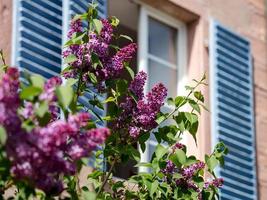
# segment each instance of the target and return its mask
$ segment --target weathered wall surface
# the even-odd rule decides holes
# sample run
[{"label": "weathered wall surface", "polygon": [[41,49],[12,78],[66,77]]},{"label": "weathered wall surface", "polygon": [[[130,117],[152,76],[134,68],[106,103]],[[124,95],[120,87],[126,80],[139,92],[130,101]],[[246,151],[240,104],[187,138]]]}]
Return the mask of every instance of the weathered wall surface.
[{"label": "weathered wall surface", "polygon": [[[197,74],[209,69],[207,43],[208,39],[209,21],[211,17],[214,18],[223,24],[228,27],[249,39],[251,42],[254,65],[254,82],[255,104],[255,112],[256,118],[255,122],[256,128],[256,143],[258,170],[258,175],[259,197],[263,200],[267,199],[267,137],[266,133],[267,127],[267,46],[267,34],[266,30],[267,25],[266,8],[267,1],[263,0],[178,0],[169,0],[169,4],[173,4],[171,9],[166,6],[159,7],[165,12],[168,12],[175,17],[185,21],[188,25],[189,44],[191,52],[188,53],[189,57],[188,59],[189,63],[188,67],[189,77],[193,77]],[[202,157],[204,152],[208,152],[210,148],[210,118],[209,114],[205,114],[202,117],[201,131],[199,136],[200,140],[200,148],[203,150],[197,154]],[[174,11],[173,12],[175,6],[177,11],[183,7],[184,11],[180,15]],[[149,0],[143,0],[152,4],[156,4]],[[198,19],[195,19],[195,14],[198,15]],[[206,90],[206,96],[208,96],[208,90]],[[190,14],[192,11],[194,14]],[[159,2],[160,0],[154,1]]]},{"label": "weathered wall surface", "polygon": [[[267,25],[266,14],[266,4],[265,0],[141,0],[187,23],[188,27],[188,36],[189,40],[188,45],[188,65],[189,79],[198,77],[205,71],[209,72],[208,51],[208,35],[209,19],[212,17],[249,39],[252,45],[252,52],[254,60],[254,80],[256,127],[257,158],[258,162],[258,171],[259,195],[262,200],[267,199],[267,134],[265,133],[267,129],[267,39],[266,27]],[[7,61],[10,62],[12,29],[12,0],[0,0],[0,48],[4,50],[7,55]],[[203,157],[204,153],[210,151],[210,114],[205,112],[203,113],[199,136],[201,152],[197,152],[198,156]],[[205,95],[208,103],[208,98],[209,94],[208,89],[205,89]]]},{"label": "weathered wall surface", "polygon": [[0,41],[0,49],[4,49],[3,50],[6,56],[7,63],[10,63],[11,46],[12,30],[12,0],[0,0]]}]

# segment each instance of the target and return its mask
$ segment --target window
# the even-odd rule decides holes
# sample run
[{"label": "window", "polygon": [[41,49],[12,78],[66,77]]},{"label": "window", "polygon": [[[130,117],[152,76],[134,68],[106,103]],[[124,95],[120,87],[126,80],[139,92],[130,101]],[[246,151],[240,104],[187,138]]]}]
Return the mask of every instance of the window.
[{"label": "window", "polygon": [[[168,96],[174,97],[180,93],[180,89],[183,85],[185,78],[186,54],[186,26],[181,22],[172,18],[169,16],[143,4],[140,9],[139,28],[139,49],[138,53],[139,59],[139,69],[148,73],[148,82],[145,88],[146,93],[152,88],[154,84],[161,82],[168,88]],[[146,152],[142,153],[141,160],[143,162],[149,161],[157,143],[155,137],[151,136],[147,143],[147,147]],[[170,110],[169,106],[164,106],[163,110]],[[146,171],[148,168],[140,168],[139,171]]]}]

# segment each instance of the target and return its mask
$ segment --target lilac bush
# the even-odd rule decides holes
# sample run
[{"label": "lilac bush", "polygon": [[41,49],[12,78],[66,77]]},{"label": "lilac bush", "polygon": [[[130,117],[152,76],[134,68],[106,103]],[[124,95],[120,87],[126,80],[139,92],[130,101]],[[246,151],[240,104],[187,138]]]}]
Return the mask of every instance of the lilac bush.
[{"label": "lilac bush", "polygon": [[[205,84],[205,75],[192,87],[187,86],[188,95],[167,99],[167,88],[161,83],[155,84],[146,95],[144,88],[148,78],[146,72],[140,71],[135,75],[130,66],[138,46],[128,37],[124,35],[116,35],[114,30],[118,26],[119,20],[114,17],[107,19],[98,19],[96,7],[92,5],[86,13],[75,16],[71,21],[68,36],[62,55],[65,65],[60,77],[53,77],[47,80],[38,75],[25,75],[23,82],[19,80],[19,72],[17,68],[7,66],[2,53],[0,54],[3,64],[0,69],[0,199],[8,198],[6,191],[12,191],[10,199],[153,199],[218,199],[218,190],[223,184],[223,179],[216,177],[214,170],[218,164],[223,164],[223,156],[228,152],[223,143],[217,144],[212,154],[205,157],[205,162],[199,160],[195,157],[186,153],[188,147],[180,142],[184,134],[191,134],[196,141],[198,125],[198,118],[204,103],[204,98],[198,87]],[[136,167],[146,167],[148,172],[137,174],[124,181],[117,181],[112,178],[115,165],[127,163],[131,161],[136,163]],[[140,153],[136,146],[140,146],[140,150],[144,152],[146,148],[146,142],[153,134],[156,138],[158,143],[150,162],[146,163],[140,162]],[[94,171],[86,177],[92,185],[80,185],[79,175],[83,166],[87,166],[90,157],[95,159]],[[90,108],[80,103],[80,98],[86,93],[92,93],[93,98],[88,100]],[[116,40],[129,39],[129,44],[122,47],[116,46]],[[172,108],[172,112],[163,112],[161,108],[167,104]],[[105,110],[105,116],[100,116],[95,112],[95,108]],[[187,105],[193,108],[190,112],[183,108]],[[125,71],[129,73],[129,77],[123,79]],[[131,183],[135,189],[125,186]],[[100,126],[98,122],[102,122],[106,127]],[[103,162],[107,167],[99,166]],[[84,21],[88,26],[83,26]],[[100,97],[107,98],[103,101]]]}]

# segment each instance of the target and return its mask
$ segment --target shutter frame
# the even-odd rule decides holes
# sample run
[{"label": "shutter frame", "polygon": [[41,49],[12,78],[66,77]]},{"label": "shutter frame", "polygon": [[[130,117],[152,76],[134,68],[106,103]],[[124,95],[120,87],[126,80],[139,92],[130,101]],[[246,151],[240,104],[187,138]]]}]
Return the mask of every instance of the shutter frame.
[{"label": "shutter frame", "polygon": [[[213,18],[210,22],[210,39],[209,43],[210,63],[210,86],[211,108],[211,125],[212,143],[213,147],[217,142],[224,140],[229,143],[229,153],[226,157],[226,163],[225,168],[216,170],[216,174],[224,178],[227,183],[220,191],[221,195],[221,199],[231,198],[232,199],[242,199],[245,197],[248,199],[257,199],[257,185],[256,162],[254,107],[253,68],[252,63],[251,46],[249,40],[225,27],[215,20]],[[235,90],[230,91],[230,97],[232,94],[232,102],[239,100],[239,104],[244,104],[243,107],[249,114],[242,113],[241,110],[235,111],[233,105],[229,104],[227,109],[223,108],[223,104],[219,102],[219,98],[226,98],[225,91],[219,90],[220,84],[223,81],[230,86],[235,84],[236,86]],[[248,172],[240,166],[240,163],[236,172],[231,171],[231,178],[226,177],[227,175],[227,168],[238,167],[232,163],[237,161],[232,160],[227,162],[228,159],[236,159],[236,155],[240,155],[240,153],[244,153],[245,158],[239,157],[237,163],[241,161],[251,166],[253,171],[249,174],[241,174]],[[253,161],[245,161],[246,155],[243,151],[231,152],[234,144],[239,145],[241,140],[237,140],[238,137],[243,140],[241,147],[252,152],[249,158]],[[231,68],[226,69],[227,66],[220,66],[224,53],[228,50],[227,55],[231,64]],[[235,130],[227,130],[234,126],[241,131],[243,125],[249,125],[236,137]],[[223,117],[228,120],[224,121],[229,124],[231,121],[235,123],[227,128],[221,126]],[[241,100],[238,95],[239,92],[248,96],[249,98]],[[239,187],[248,188],[247,191],[242,191],[234,188]],[[251,176],[250,182],[244,177],[249,175]],[[224,131],[228,132],[228,136],[234,136],[231,138],[227,138]],[[247,184],[242,185],[240,180],[245,180]],[[229,118],[225,118],[226,111],[229,113]],[[245,137],[241,134],[245,132],[249,132]],[[231,187],[228,185],[232,183],[236,184]],[[230,118],[235,113],[235,117]],[[239,67],[239,69],[235,69],[234,67]],[[221,51],[222,47],[225,52]],[[247,103],[249,106],[244,106]],[[230,80],[232,83],[228,84]],[[221,75],[225,72],[224,76]]]},{"label": "shutter frame", "polygon": [[[43,75],[46,79],[59,74],[61,69],[61,52],[62,34],[61,27],[62,19],[61,0],[56,2],[48,1],[40,1],[40,3],[35,1],[17,0],[13,0],[13,20],[12,43],[12,64],[19,67],[20,71],[26,69],[32,73],[37,73]],[[31,8],[35,8],[30,12],[26,11]],[[40,20],[39,23],[36,21]],[[50,29],[46,27],[50,27]]]}]

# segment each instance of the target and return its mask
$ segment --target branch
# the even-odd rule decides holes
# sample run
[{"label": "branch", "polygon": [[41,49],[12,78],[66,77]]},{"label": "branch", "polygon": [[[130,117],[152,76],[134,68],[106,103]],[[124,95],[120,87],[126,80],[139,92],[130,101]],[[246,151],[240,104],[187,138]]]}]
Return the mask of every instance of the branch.
[{"label": "branch", "polygon": [[98,197],[101,191],[102,191],[106,184],[111,174],[116,162],[116,159],[114,159],[111,165],[107,175],[104,180],[98,192],[97,193],[96,197]]}]

